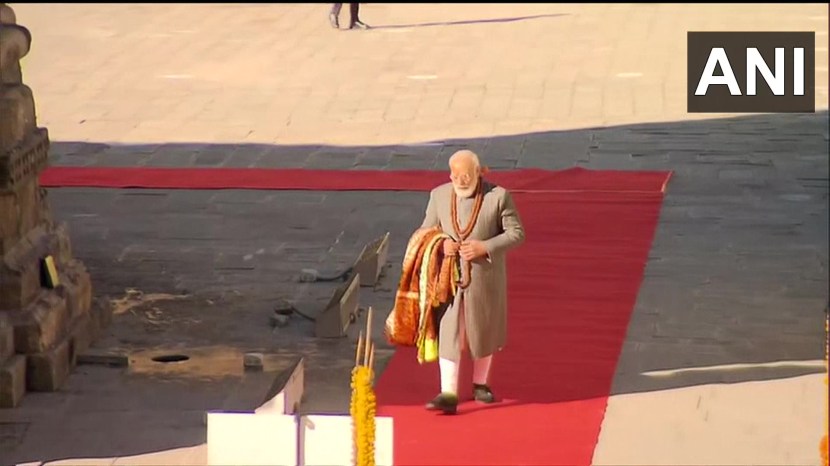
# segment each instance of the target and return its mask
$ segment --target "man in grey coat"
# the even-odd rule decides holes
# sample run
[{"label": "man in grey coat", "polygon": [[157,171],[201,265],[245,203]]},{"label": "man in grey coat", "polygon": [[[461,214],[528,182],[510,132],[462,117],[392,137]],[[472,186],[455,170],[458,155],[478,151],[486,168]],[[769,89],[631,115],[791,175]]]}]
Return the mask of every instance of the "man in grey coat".
[{"label": "man in grey coat", "polygon": [[476,154],[468,150],[460,150],[449,159],[450,181],[431,191],[422,228],[439,227],[455,241],[444,241],[444,255],[460,255],[463,274],[469,273],[467,286],[459,289],[452,303],[441,318],[438,338],[441,381],[441,393],[426,405],[426,409],[442,411],[446,414],[455,414],[458,403],[458,369],[462,352],[469,349],[474,363],[473,396],[475,400],[491,404],[495,397],[487,382],[494,353],[502,349],[506,342],[507,304],[506,252],[522,243],[525,237],[522,223],[509,191],[483,180],[481,165]]}]

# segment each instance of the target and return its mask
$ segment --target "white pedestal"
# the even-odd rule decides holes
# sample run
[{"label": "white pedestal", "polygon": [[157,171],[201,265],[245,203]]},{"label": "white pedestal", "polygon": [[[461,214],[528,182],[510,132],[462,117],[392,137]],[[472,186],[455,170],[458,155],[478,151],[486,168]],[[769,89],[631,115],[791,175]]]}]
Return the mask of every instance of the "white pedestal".
[{"label": "white pedestal", "polygon": [[[208,465],[215,466],[237,465],[264,466],[332,466],[352,464],[352,432],[351,417],[347,415],[316,415],[296,416],[296,409],[303,395],[303,363],[301,360],[284,389],[253,412],[231,412],[217,411],[207,413],[207,447]],[[393,418],[377,417],[376,422],[375,457],[377,466],[393,465]]]},{"label": "white pedestal", "polygon": [[[351,416],[331,415],[310,415],[302,417],[303,428],[301,441],[303,456],[303,466],[316,466],[349,465],[353,464]],[[391,466],[393,462],[393,419],[386,417],[376,417],[375,459],[378,466]]]}]

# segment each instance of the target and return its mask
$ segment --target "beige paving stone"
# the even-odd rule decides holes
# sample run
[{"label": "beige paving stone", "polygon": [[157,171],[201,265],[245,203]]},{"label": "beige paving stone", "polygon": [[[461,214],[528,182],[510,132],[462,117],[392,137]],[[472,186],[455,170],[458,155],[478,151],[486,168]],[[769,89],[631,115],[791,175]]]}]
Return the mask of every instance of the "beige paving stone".
[{"label": "beige paving stone", "polygon": [[76,459],[66,459],[48,462],[43,464],[43,466],[110,466],[114,464],[117,458],[78,458]]},{"label": "beige paving stone", "polygon": [[714,466],[758,464],[795,465],[819,465],[818,444],[826,426],[826,414],[822,408],[827,395],[823,374],[788,379],[715,385],[705,385],[662,391],[620,395],[610,398],[598,444],[594,454],[593,465],[608,465],[635,464],[642,465],[710,465]]},{"label": "beige paving stone", "polygon": [[121,457],[114,459],[113,466],[142,466],[203,465],[207,465],[207,444],[197,445],[198,446],[179,448],[175,449],[126,457]]},{"label": "beige paving stone", "polygon": [[[817,53],[816,83],[827,82],[827,10],[821,5],[620,4],[616,5],[534,4],[442,5],[440,11],[427,4],[392,5],[366,4],[361,15],[378,28],[370,31],[332,31],[325,20],[326,6],[319,4],[266,4],[234,6],[204,4],[183,6],[131,5],[128,14],[115,4],[104,8],[67,4],[51,5],[46,16],[41,5],[14,5],[20,20],[38,37],[25,63],[26,78],[37,94],[40,121],[47,122],[57,140],[71,140],[78,132],[77,119],[141,122],[160,118],[167,127],[177,127],[184,121],[196,120],[218,124],[229,119],[241,126],[259,127],[264,112],[270,120],[286,119],[295,111],[309,119],[329,118],[343,123],[329,129],[329,137],[353,144],[367,143],[356,127],[368,122],[428,120],[419,125],[425,133],[445,131],[461,119],[517,119],[567,116],[549,101],[540,105],[538,114],[526,105],[494,100],[491,92],[501,88],[513,98],[532,99],[552,88],[573,92],[572,115],[553,119],[552,131],[579,119],[591,125],[629,121],[629,111],[611,98],[598,102],[596,97],[622,73],[641,75],[627,79],[634,88],[634,114],[647,119],[698,119],[685,112],[685,31],[690,30],[817,30],[817,45],[826,51]],[[463,95],[443,115],[419,102],[437,89]],[[126,132],[113,126],[109,139],[124,142],[164,142],[164,135],[151,132]],[[279,137],[289,143],[320,143],[306,137],[307,131],[287,129]],[[318,93],[322,96],[338,95],[330,106],[311,104],[299,110],[300,102]],[[392,139],[403,135],[394,131],[377,140],[382,143],[417,142],[424,136],[409,130],[405,142]],[[271,142],[275,135],[255,130],[245,141]],[[233,26],[246,30],[245,37],[215,33]],[[819,89],[816,97],[819,108],[827,108],[827,91]],[[471,85],[487,88],[484,96],[465,93]],[[108,136],[105,128],[83,135],[88,138]],[[362,110],[393,107],[382,116]],[[519,17],[527,19],[501,22],[474,21]],[[76,50],[85,50],[84,61],[71,59]],[[401,97],[416,99],[416,104],[395,103]],[[662,104],[654,103],[654,95],[663,96]],[[409,25],[384,29],[384,25]],[[105,40],[108,47],[95,46]]]}]

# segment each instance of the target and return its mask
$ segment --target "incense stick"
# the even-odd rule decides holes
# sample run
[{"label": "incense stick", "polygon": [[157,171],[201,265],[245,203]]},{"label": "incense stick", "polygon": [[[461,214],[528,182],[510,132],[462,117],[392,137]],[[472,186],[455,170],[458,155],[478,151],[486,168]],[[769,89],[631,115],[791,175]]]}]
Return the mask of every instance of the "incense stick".
[{"label": "incense stick", "polygon": [[360,365],[360,360],[361,352],[363,345],[363,335],[361,330],[358,339],[356,352],[355,365],[356,367]]},{"label": "incense stick", "polygon": [[368,367],[369,363],[369,347],[372,341],[372,306],[369,306],[369,311],[366,317],[366,353],[363,357],[363,365]]}]

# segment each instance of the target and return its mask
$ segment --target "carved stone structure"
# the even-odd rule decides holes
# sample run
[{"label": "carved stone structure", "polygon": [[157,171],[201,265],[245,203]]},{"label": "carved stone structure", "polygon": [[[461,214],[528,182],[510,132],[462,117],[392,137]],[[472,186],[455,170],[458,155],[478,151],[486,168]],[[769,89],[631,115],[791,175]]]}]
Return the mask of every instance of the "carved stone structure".
[{"label": "carved stone structure", "polygon": [[[0,408],[17,407],[26,391],[54,391],[61,387],[75,364],[77,354],[85,350],[111,317],[111,307],[102,303],[92,303],[92,292],[89,274],[83,264],[73,257],[66,225],[53,222],[48,204],[46,191],[39,186],[38,176],[48,163],[49,140],[46,128],[37,128],[34,98],[31,89],[23,83],[19,60],[28,53],[31,43],[31,33],[24,27],[17,25],[13,9],[0,3]],[[44,261],[49,255],[53,258],[59,281],[57,286],[46,286]]]}]

